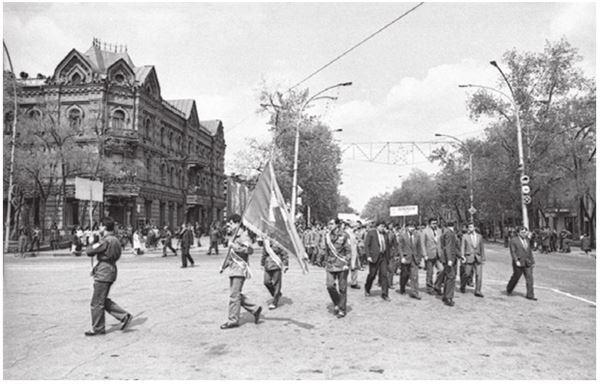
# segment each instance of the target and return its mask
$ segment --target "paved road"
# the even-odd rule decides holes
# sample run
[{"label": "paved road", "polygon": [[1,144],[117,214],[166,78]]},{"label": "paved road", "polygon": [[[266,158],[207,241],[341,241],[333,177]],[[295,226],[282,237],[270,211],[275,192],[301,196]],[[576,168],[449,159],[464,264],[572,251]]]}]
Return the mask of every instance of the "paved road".
[{"label": "paved road", "polygon": [[[323,270],[314,267],[308,275],[302,275],[296,263],[284,277],[283,306],[273,311],[266,310],[260,323],[255,325],[250,314],[243,314],[241,328],[221,331],[218,326],[227,319],[228,279],[218,272],[222,256],[206,256],[204,248],[191,251],[197,262],[194,268],[180,269],[179,257],[161,258],[156,252],[140,256],[124,255],[119,263],[119,276],[110,297],[136,316],[128,330],[120,331],[118,322],[107,315],[107,336],[89,338],[82,336],[90,325],[89,305],[92,289],[88,257],[56,257],[41,255],[35,258],[18,259],[8,254],[4,259],[4,379],[496,379],[592,379],[596,377],[595,332],[595,259],[578,253],[536,256],[535,278],[537,303],[524,299],[524,281],[519,283],[512,298],[502,294],[511,271],[507,250],[498,245],[490,245],[484,272],[484,299],[474,297],[470,288],[465,295],[457,292],[455,308],[444,307],[440,299],[426,294],[421,302],[393,292],[391,303],[364,297],[362,290],[350,290],[348,317],[338,320],[332,315]],[[265,306],[268,298],[257,263],[258,257],[253,255],[255,277],[246,284],[245,293]],[[364,282],[366,271],[361,271],[360,280]]]}]

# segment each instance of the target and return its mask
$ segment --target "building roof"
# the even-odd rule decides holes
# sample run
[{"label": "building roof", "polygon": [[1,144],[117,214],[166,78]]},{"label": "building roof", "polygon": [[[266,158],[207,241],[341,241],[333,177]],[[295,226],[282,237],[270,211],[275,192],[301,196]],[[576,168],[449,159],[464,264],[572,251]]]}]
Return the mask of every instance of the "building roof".
[{"label": "building roof", "polygon": [[217,134],[219,126],[221,125],[221,121],[219,120],[209,120],[205,121],[200,121],[200,125],[203,127],[213,136]]},{"label": "building roof", "polygon": [[117,52],[105,50],[101,49],[100,44],[92,44],[92,46],[83,54],[88,60],[92,66],[95,72],[105,73],[108,68],[113,64],[120,59],[122,59],[133,69],[135,67],[130,57],[126,51]]},{"label": "building roof", "polygon": [[143,65],[145,66],[136,67],[134,68],[135,78],[137,82],[143,83],[148,75],[154,67],[155,66],[149,65]]},{"label": "building roof", "polygon": [[193,99],[179,99],[177,100],[167,100],[168,104],[169,103],[178,110],[184,113],[186,119],[189,119],[193,109],[194,101]]}]

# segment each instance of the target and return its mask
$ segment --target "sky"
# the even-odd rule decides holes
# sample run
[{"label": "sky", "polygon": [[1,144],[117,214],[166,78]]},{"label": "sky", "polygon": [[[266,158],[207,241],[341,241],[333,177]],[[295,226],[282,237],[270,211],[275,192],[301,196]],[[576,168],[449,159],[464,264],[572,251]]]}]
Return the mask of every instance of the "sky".
[{"label": "sky", "polygon": [[[16,72],[50,75],[71,49],[88,50],[94,37],[106,42],[127,45],[134,65],[155,65],[164,99],[195,98],[200,120],[221,119],[225,127],[226,153],[226,172],[237,152],[246,148],[247,138],[269,139],[267,115],[257,113],[260,87],[285,90],[418,3],[400,3],[4,3],[4,37]],[[462,83],[500,86],[498,73],[488,62],[495,59],[502,66],[501,55],[513,47],[520,51],[542,51],[546,40],[555,41],[565,36],[584,58],[580,65],[588,76],[596,76],[596,10],[594,3],[456,3],[442,2],[425,4],[301,85],[314,93],[337,83],[351,81],[354,85],[335,90],[336,101],[315,105],[310,111],[339,132],[334,134],[343,149],[354,143],[435,140],[434,133],[450,134],[463,139],[481,135],[485,124],[469,120],[465,104],[470,92],[456,86]],[[345,151],[343,160],[341,193],[349,198],[353,207],[360,211],[370,197],[394,190],[415,167],[434,174],[438,168],[421,158],[409,165],[384,165],[351,158],[351,151]]]}]

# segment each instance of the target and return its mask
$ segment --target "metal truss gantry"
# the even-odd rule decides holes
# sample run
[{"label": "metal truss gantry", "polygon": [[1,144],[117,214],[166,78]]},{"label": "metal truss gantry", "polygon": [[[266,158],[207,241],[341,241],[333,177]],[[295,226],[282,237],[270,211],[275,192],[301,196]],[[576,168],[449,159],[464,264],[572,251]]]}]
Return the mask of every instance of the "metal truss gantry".
[{"label": "metal truss gantry", "polygon": [[364,161],[373,163],[405,166],[430,162],[429,157],[434,149],[443,144],[452,144],[448,141],[391,141],[389,142],[373,142],[351,143],[342,143],[341,146],[343,159],[356,160]]}]

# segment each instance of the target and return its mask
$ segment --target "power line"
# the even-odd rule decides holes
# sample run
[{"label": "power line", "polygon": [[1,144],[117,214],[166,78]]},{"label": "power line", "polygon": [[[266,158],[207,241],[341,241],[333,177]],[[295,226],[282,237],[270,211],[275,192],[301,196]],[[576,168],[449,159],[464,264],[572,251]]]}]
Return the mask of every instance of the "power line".
[{"label": "power line", "polygon": [[425,3],[423,1],[417,5],[404,13],[381,28],[347,50],[329,62],[318,69],[296,84],[287,90],[289,91],[295,88],[304,82],[323,70],[349,53],[387,28],[403,18],[407,15],[415,10],[419,7]]},{"label": "power line", "polygon": [[[285,93],[288,93],[295,88],[320,72],[346,55],[389,27],[403,18],[415,10],[419,7],[425,3],[421,2],[401,15],[396,18],[365,38],[330,61],[288,89]],[[253,113],[247,116],[233,126],[225,132],[230,132],[232,131],[248,119]]]}]

